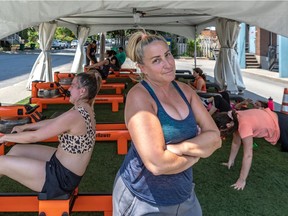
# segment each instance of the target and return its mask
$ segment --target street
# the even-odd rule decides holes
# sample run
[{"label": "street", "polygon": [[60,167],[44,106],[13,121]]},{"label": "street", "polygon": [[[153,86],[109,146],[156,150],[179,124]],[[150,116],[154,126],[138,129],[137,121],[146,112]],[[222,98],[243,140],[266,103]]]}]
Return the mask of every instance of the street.
[{"label": "street", "polygon": [[[31,70],[40,52],[36,50],[34,51],[30,51],[16,52],[0,52],[0,63],[1,67],[0,72],[1,76],[0,77],[0,89],[28,79]],[[68,49],[64,50],[51,50],[52,66],[53,70],[51,71],[56,71],[62,69],[60,68],[65,68],[70,69],[74,58],[75,49]]]}]

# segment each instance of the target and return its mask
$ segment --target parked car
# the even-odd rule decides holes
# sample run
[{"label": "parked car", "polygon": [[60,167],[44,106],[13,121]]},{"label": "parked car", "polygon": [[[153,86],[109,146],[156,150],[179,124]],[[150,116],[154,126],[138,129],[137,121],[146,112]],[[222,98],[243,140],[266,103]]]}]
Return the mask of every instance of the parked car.
[{"label": "parked car", "polygon": [[60,48],[63,49],[65,48],[65,43],[60,40],[59,39]]},{"label": "parked car", "polygon": [[71,47],[73,48],[77,47],[78,43],[78,40],[72,40],[71,43]]},{"label": "parked car", "polygon": [[65,49],[66,48],[71,48],[71,46],[70,42],[66,41],[63,41]]},{"label": "parked car", "polygon": [[51,48],[54,49],[61,49],[61,45],[59,41],[60,40],[53,40],[52,43]]}]

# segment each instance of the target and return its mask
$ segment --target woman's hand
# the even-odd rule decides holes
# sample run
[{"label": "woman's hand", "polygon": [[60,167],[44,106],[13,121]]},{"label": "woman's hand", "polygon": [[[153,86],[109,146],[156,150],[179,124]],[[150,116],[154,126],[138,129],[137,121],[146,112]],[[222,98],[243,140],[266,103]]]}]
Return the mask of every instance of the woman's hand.
[{"label": "woman's hand", "polygon": [[234,164],[234,162],[228,162],[230,161],[221,163],[221,165],[226,166],[227,166],[229,170]]},{"label": "woman's hand", "polygon": [[239,178],[235,184],[234,184],[230,186],[237,190],[243,190],[244,189],[246,184],[246,180],[245,180],[241,178]]},{"label": "woman's hand", "polygon": [[172,144],[168,145],[166,145],[166,149],[171,152],[179,156],[183,155],[183,154],[180,149],[178,145]]},{"label": "woman's hand", "polygon": [[6,141],[3,139],[4,135],[5,134],[0,133],[0,147],[4,142],[4,146]]},{"label": "woman's hand", "polygon": [[11,132],[12,133],[18,133],[24,131],[24,127],[22,126],[17,126],[13,127],[13,128]]}]

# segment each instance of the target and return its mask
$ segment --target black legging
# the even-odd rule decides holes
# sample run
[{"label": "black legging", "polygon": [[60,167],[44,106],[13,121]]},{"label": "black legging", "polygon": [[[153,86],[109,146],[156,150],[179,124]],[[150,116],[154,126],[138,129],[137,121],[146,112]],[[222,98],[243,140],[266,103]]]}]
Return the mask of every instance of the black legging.
[{"label": "black legging", "polygon": [[280,130],[280,134],[281,150],[287,152],[288,152],[288,115],[280,112],[274,112],[277,114],[278,118],[278,122]]},{"label": "black legging", "polygon": [[226,102],[230,104],[230,97],[227,91],[220,91],[222,92],[217,92],[219,93],[219,95],[220,93],[223,98],[223,100],[224,98]]},{"label": "black legging", "polygon": [[224,97],[219,96],[221,95],[212,96],[214,97],[214,104],[217,109],[221,112],[227,112],[231,110],[230,102],[228,103],[224,98]]}]

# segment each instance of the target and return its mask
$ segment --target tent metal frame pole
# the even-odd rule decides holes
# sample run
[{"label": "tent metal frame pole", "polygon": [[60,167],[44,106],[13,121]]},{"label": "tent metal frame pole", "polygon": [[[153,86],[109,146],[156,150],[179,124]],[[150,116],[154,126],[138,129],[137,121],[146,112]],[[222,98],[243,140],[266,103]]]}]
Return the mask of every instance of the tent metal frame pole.
[{"label": "tent metal frame pole", "polygon": [[197,47],[196,43],[197,33],[197,26],[194,26],[194,68],[198,67],[196,66],[197,64],[197,59],[196,61],[197,55]]}]

